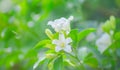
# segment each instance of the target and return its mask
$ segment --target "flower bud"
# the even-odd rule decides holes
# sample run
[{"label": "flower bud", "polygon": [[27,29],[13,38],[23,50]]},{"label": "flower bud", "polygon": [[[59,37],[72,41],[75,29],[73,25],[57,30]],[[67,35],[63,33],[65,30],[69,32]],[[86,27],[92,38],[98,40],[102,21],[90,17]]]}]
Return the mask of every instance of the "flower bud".
[{"label": "flower bud", "polygon": [[50,53],[45,55],[47,56],[45,57],[49,58],[53,58],[57,55]]},{"label": "flower bud", "polygon": [[53,39],[53,33],[48,29],[46,29],[45,32],[50,39]]}]

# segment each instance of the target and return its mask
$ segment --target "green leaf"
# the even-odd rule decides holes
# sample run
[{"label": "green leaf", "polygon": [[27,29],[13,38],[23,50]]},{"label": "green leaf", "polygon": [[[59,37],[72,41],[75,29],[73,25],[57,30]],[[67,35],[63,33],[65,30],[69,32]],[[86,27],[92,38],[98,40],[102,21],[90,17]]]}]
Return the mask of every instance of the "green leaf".
[{"label": "green leaf", "polygon": [[114,38],[116,40],[120,40],[120,32],[116,32],[118,33],[115,33]]},{"label": "green leaf", "polygon": [[86,29],[82,31],[79,33],[78,34],[78,42],[82,40],[84,38],[90,33],[95,31],[95,29],[93,28],[88,28],[90,29]]},{"label": "green leaf", "polygon": [[46,44],[50,44],[51,42],[51,40],[43,40],[39,42],[35,45],[34,49],[35,47],[35,49],[39,48],[39,49],[46,45]]},{"label": "green leaf", "polygon": [[85,58],[84,63],[92,67],[97,68],[98,66],[98,62],[96,58],[90,54],[91,55],[89,55]]},{"label": "green leaf", "polygon": [[54,69],[52,70],[63,70],[63,58],[64,57],[60,56],[54,61]]},{"label": "green leaf", "polygon": [[69,35],[72,39],[72,40],[77,41],[77,37],[78,29],[75,29],[71,30],[71,31]]},{"label": "green leaf", "polygon": [[78,46],[77,45],[78,35],[78,29],[74,29],[70,31],[72,32],[69,33],[69,35],[72,39],[73,40],[72,45],[74,47]]}]

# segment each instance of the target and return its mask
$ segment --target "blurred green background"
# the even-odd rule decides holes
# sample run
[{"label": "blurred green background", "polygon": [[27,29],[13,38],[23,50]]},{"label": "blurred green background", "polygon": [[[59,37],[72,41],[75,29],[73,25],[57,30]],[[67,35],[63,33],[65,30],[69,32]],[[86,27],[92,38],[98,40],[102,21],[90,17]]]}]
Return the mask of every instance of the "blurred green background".
[{"label": "blurred green background", "polygon": [[120,16],[120,0],[0,0],[0,70],[32,70],[32,68],[37,59],[37,57],[36,59],[37,54],[30,51],[36,44],[37,42],[46,38],[48,38],[47,37],[44,32],[46,28],[50,28],[47,24],[49,20],[53,20],[62,17],[68,18],[70,15],[74,16],[74,19],[71,24],[72,28],[77,28],[81,30],[87,28],[91,27],[96,28],[98,27],[99,23],[103,22],[109,18],[109,16],[114,15],[114,16],[119,18]]}]

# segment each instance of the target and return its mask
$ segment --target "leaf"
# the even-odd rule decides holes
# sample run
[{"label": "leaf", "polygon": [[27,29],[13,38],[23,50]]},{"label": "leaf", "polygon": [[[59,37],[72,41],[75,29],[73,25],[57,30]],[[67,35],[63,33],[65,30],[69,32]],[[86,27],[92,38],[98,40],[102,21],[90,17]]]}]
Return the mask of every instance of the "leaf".
[{"label": "leaf", "polygon": [[51,40],[43,40],[39,42],[35,45],[34,49],[35,48],[36,49],[37,48],[41,48],[45,45],[51,43]]},{"label": "leaf", "polygon": [[82,31],[79,33],[78,34],[78,43],[80,41],[90,33],[95,31],[95,29],[93,28],[88,28],[90,29],[86,29]]},{"label": "leaf", "polygon": [[69,35],[72,39],[72,40],[77,41],[77,37],[78,29],[75,29],[71,30],[71,31]]},{"label": "leaf", "polygon": [[77,45],[78,35],[78,29],[75,29],[71,30],[71,31],[69,35],[72,39],[73,40],[72,45],[74,47],[78,46]]},{"label": "leaf", "polygon": [[90,54],[91,55],[89,55],[85,58],[84,63],[92,67],[97,68],[98,66],[98,62],[96,58]]},{"label": "leaf", "polygon": [[64,57],[60,56],[54,61],[54,69],[52,70],[63,70],[63,58]]},{"label": "leaf", "polygon": [[115,41],[116,40],[120,40],[120,32],[116,32],[114,36]]}]

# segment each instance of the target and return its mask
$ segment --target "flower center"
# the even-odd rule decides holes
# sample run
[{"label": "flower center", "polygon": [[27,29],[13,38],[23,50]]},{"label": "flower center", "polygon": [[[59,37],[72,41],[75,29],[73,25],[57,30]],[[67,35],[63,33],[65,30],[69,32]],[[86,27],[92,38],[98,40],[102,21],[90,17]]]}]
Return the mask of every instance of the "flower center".
[{"label": "flower center", "polygon": [[61,47],[64,48],[65,47],[65,43],[63,43],[65,42],[61,43]]}]

